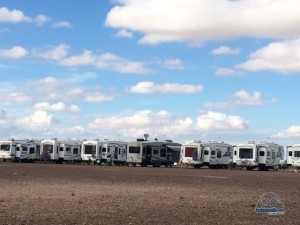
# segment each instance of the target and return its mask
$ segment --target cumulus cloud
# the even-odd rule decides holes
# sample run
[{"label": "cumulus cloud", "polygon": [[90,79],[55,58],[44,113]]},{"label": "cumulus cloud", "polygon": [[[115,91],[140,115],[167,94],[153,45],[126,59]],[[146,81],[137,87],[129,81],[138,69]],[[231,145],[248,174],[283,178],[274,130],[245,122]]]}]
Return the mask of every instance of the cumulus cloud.
[{"label": "cumulus cloud", "polygon": [[24,48],[19,46],[15,46],[9,49],[0,49],[0,57],[15,58],[20,58],[25,57],[28,53],[28,51]]},{"label": "cumulus cloud", "polygon": [[67,56],[68,54],[69,46],[65,44],[60,44],[60,45],[52,47],[49,50],[41,52],[37,50],[34,50],[33,53],[34,56],[41,57],[45,59],[55,60],[59,60]]},{"label": "cumulus cloud", "polygon": [[62,111],[79,112],[81,110],[79,106],[76,105],[66,106],[65,103],[61,102],[56,103],[52,104],[51,104],[48,102],[39,102],[41,103],[37,103],[34,105],[34,109],[38,111],[54,111],[58,112]]},{"label": "cumulus cloud", "polygon": [[235,92],[230,100],[223,102],[210,102],[205,104],[204,106],[208,108],[230,108],[240,106],[253,106],[262,105],[265,103],[264,102],[261,97],[261,93],[257,91],[254,92],[253,95],[250,94],[244,90],[240,90],[240,91]]},{"label": "cumulus cloud", "polygon": [[250,59],[243,63],[235,66],[238,69],[249,71],[272,70],[282,72],[293,72],[300,71],[300,63],[299,65],[300,57],[300,39],[293,39],[295,40],[290,40],[271,43],[264,47],[256,51],[250,55]]},{"label": "cumulus cloud", "polygon": [[248,124],[248,122],[238,116],[233,116],[220,113],[216,112],[208,111],[210,112],[205,112],[200,114],[197,119],[197,126],[199,130],[204,131],[210,131],[208,132],[215,131],[232,131],[243,130],[247,128]]},{"label": "cumulus cloud", "polygon": [[35,23],[39,26],[41,26],[50,21],[51,21],[51,18],[48,17],[44,15],[37,15],[34,20]]},{"label": "cumulus cloud", "polygon": [[48,77],[46,77],[39,80],[35,81],[32,82],[36,89],[43,90],[55,89],[56,88],[60,86],[63,82],[60,80],[54,77],[50,76]]},{"label": "cumulus cloud", "polygon": [[15,10],[9,10],[9,9],[5,7],[1,7],[0,10],[0,23],[14,23],[27,22],[31,22],[31,19],[29,17],[25,16],[23,12],[19,10],[13,9]]},{"label": "cumulus cloud", "polygon": [[189,94],[194,93],[201,92],[203,89],[202,85],[193,85],[185,84],[169,83],[161,84],[157,85],[152,82],[141,82],[129,88],[129,92],[135,93],[148,94],[152,93],[165,94],[171,94],[169,93],[176,94]]},{"label": "cumulus cloud", "polygon": [[240,53],[240,49],[238,48],[231,48],[226,46],[222,46],[216,49],[213,49],[210,53],[210,54],[215,55],[235,55]]},{"label": "cumulus cloud", "polygon": [[282,138],[299,137],[300,137],[300,125],[295,125],[293,126],[292,126],[284,130],[279,132],[276,134],[272,135],[272,137]]},{"label": "cumulus cloud", "polygon": [[27,117],[21,118],[15,120],[15,124],[25,128],[28,128],[33,129],[47,127],[51,125],[53,121],[53,117],[46,112],[44,111],[36,111],[31,115]]},{"label": "cumulus cloud", "polygon": [[123,29],[121,31],[120,29],[116,35],[118,37],[132,38],[133,36],[132,32],[127,31],[129,30]]},{"label": "cumulus cloud", "polygon": [[144,1],[128,0],[124,1],[118,0],[116,6],[111,9],[107,15],[104,25],[117,29],[124,29],[141,33],[144,35],[139,43],[154,44],[171,41],[200,42],[210,40],[224,40],[242,37],[267,38],[292,38],[299,37],[300,33],[299,24],[300,20],[300,16],[299,12],[300,4],[299,0],[275,0],[267,0],[263,1],[259,0],[245,0],[241,1],[223,0],[214,1],[208,0],[192,0],[188,1],[182,0],[150,0]]},{"label": "cumulus cloud", "polygon": [[163,66],[169,69],[175,69],[180,70],[184,69],[184,63],[179,59],[169,59],[163,62]]},{"label": "cumulus cloud", "polygon": [[99,69],[106,69],[116,71],[122,73],[144,74],[152,72],[151,71],[151,70],[146,68],[143,63],[132,61],[130,61],[126,59],[110,53],[105,53],[100,55],[96,55],[91,52],[91,51],[86,50],[80,55],[78,55],[70,56],[59,61],[60,66],[61,65],[73,67],[76,66],[93,66]]},{"label": "cumulus cloud", "polygon": [[[186,118],[181,118],[169,112],[163,110],[158,112],[156,112],[149,110],[145,110],[109,117],[98,117],[89,123],[88,128],[94,130],[100,130],[106,132],[108,131],[113,132],[126,136],[134,136],[132,137],[142,136],[145,132],[157,136],[162,136],[165,134],[177,135],[188,134],[194,134],[214,132],[227,132],[238,131],[246,129],[248,124],[245,120],[238,116],[233,116],[215,112],[206,112],[199,115],[195,121],[188,117]],[[107,124],[104,127],[103,124]]]}]

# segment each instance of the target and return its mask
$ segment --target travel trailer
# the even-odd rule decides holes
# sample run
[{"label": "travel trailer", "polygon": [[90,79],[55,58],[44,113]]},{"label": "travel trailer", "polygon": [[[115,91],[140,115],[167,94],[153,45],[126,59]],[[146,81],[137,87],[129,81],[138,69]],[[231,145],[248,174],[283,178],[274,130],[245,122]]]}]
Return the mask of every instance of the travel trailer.
[{"label": "travel trailer", "polygon": [[42,140],[41,145],[41,158],[44,160],[55,161],[56,163],[69,162],[77,162],[81,161],[81,143],[80,141],[70,140],[63,140],[52,139],[48,140]]},{"label": "travel trailer", "polygon": [[[229,144],[227,144],[223,142],[206,142],[204,143],[198,142],[188,144],[184,145],[182,152],[183,156],[181,159],[182,159],[182,163],[185,163],[185,161],[189,161],[194,167],[195,168],[199,168],[203,166],[207,166],[210,168],[226,168],[231,166],[232,164],[232,156],[233,146]],[[190,157],[186,157],[190,155],[192,155],[192,160]]]},{"label": "travel trailer", "polygon": [[86,140],[82,142],[81,160],[84,162],[87,162],[95,164],[96,162],[99,163],[100,163],[101,155],[101,142],[98,140]]},{"label": "travel trailer", "polygon": [[40,151],[41,141],[37,140],[29,140],[25,143],[17,143],[16,145],[16,149],[15,156],[11,159],[17,162],[32,162],[40,159]]},{"label": "travel trailer", "polygon": [[300,166],[300,144],[295,144],[291,146],[287,146],[287,166],[291,166],[299,168]]},{"label": "travel trailer", "polygon": [[31,141],[30,139],[22,140],[9,139],[9,140],[0,141],[0,161],[2,161],[15,160],[16,152],[16,150],[17,144],[21,144],[23,143],[25,144]]},{"label": "travel trailer", "polygon": [[118,141],[113,141],[105,140],[105,141],[101,143],[101,160],[100,158],[101,163],[106,163],[109,165],[111,165],[116,163],[119,164],[117,165],[126,163],[126,142]]},{"label": "travel trailer", "polygon": [[181,150],[179,164],[185,164],[186,166],[190,165],[194,164],[192,165],[196,168],[202,167],[203,165],[203,146],[201,142],[199,141],[189,141],[191,142],[187,142],[182,145]]},{"label": "travel trailer", "polygon": [[128,142],[127,149],[127,163],[128,163],[134,166],[138,164],[142,166],[146,166],[151,165],[155,167],[159,167],[162,165],[171,167],[174,163],[179,161],[180,154],[181,144],[170,141],[172,140],[158,141],[150,141],[143,139],[139,139],[136,141]]},{"label": "travel trailer", "polygon": [[234,152],[236,159],[236,165],[239,167],[245,167],[248,169],[246,170],[251,170],[255,168],[259,168],[259,170],[267,170],[271,168],[275,168],[279,166],[281,161],[282,159],[283,161],[284,154],[284,150],[283,146],[273,143],[266,143],[268,142],[256,144],[255,142],[249,142],[245,144],[238,144],[237,147],[236,152]]}]

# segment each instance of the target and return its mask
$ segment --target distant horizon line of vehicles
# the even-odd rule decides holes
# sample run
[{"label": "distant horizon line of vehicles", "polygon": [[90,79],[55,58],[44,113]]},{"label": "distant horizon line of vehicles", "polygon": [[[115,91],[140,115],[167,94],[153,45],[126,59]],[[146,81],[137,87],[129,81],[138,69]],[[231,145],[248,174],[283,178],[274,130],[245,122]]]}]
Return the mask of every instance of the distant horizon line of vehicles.
[{"label": "distant horizon line of vehicles", "polygon": [[[272,142],[266,142],[256,143],[252,141],[235,145],[228,144],[221,141],[210,141],[208,142],[194,141],[187,142],[183,144],[175,142],[171,140],[148,140],[149,135],[145,135],[145,138],[127,142],[123,141],[98,140],[85,140],[81,141],[71,140],[59,140],[55,138],[51,139],[39,140],[34,139],[18,140],[13,139],[0,141],[0,161],[30,162],[39,161],[61,163],[65,162],[70,163],[80,163],[116,165],[130,165],[134,166],[139,165],[143,167],[150,165],[154,167],[164,166],[169,167],[180,164],[190,165],[196,168],[200,168],[204,166],[211,168],[230,168],[234,167],[245,168],[248,170],[256,169],[263,170],[274,169],[283,166],[287,166],[300,167],[300,144],[286,146],[286,151],[284,146]],[[286,154],[286,160],[283,159]]]}]

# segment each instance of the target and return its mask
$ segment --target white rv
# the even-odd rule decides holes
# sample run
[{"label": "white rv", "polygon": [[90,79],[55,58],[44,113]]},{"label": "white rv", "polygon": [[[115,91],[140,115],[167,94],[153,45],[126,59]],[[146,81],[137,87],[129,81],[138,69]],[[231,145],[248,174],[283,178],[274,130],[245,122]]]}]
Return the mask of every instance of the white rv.
[{"label": "white rv", "polygon": [[287,146],[287,166],[300,167],[300,144],[295,144],[291,146]]},{"label": "white rv", "polygon": [[198,168],[202,166],[207,166],[210,168],[227,168],[231,166],[232,164],[232,156],[233,146],[229,144],[227,144],[223,142],[215,142],[217,141],[213,142],[199,143],[199,146],[196,153],[194,153],[194,157],[192,163],[195,168]]},{"label": "white rv", "polygon": [[87,162],[93,163],[98,162],[100,163],[101,155],[101,142],[98,140],[90,140],[92,141],[87,140],[82,142],[82,148],[81,157],[82,161]]},{"label": "white rv", "polygon": [[28,142],[24,143],[17,143],[16,145],[16,149],[15,156],[11,158],[15,161],[19,161],[22,162],[27,161],[32,162],[40,159],[40,151],[41,141],[35,140],[28,140]]},{"label": "white rv", "polygon": [[179,161],[180,155],[181,144],[170,141],[172,140],[160,141],[150,141],[142,139],[138,139],[138,140],[133,142],[129,142],[127,146],[127,162],[134,166],[138,164],[142,166],[153,165],[151,166],[158,167],[162,165],[171,167],[174,163]]},{"label": "white rv", "polygon": [[41,145],[41,157],[44,161],[45,160],[53,161],[61,163],[65,161],[68,162],[72,162],[81,161],[81,143],[80,141],[70,140],[63,140],[51,139],[49,140],[42,140]]},{"label": "white rv", "polygon": [[182,145],[181,150],[180,159],[179,164],[192,165],[196,168],[203,166],[203,146],[201,142],[199,141],[191,141],[193,142],[188,142]]},{"label": "white rv", "polygon": [[21,140],[9,139],[11,140],[4,141],[0,141],[0,161],[5,161],[15,159],[16,152],[16,148],[17,144],[26,143],[30,140],[29,139],[25,140]]},{"label": "white rv", "polygon": [[284,154],[284,150],[283,146],[273,143],[261,143],[257,144],[254,142],[249,142],[246,144],[239,144],[237,145],[236,158],[236,165],[240,167],[246,167],[248,171],[249,170],[259,167],[259,170],[267,170],[270,168],[274,168],[280,165],[281,160],[283,160]]},{"label": "white rv", "polygon": [[105,140],[105,141],[101,143],[101,160],[100,158],[101,163],[106,163],[110,165],[117,163],[118,165],[126,163],[126,142],[118,141],[111,141]]}]

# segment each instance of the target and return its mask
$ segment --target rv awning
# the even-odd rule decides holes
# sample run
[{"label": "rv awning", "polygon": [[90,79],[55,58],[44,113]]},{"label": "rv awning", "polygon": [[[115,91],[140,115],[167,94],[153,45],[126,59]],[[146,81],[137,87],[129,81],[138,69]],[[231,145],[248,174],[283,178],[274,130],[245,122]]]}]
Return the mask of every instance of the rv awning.
[{"label": "rv awning", "polygon": [[166,147],[174,151],[180,151],[181,150],[181,146],[179,145],[165,145]]}]

